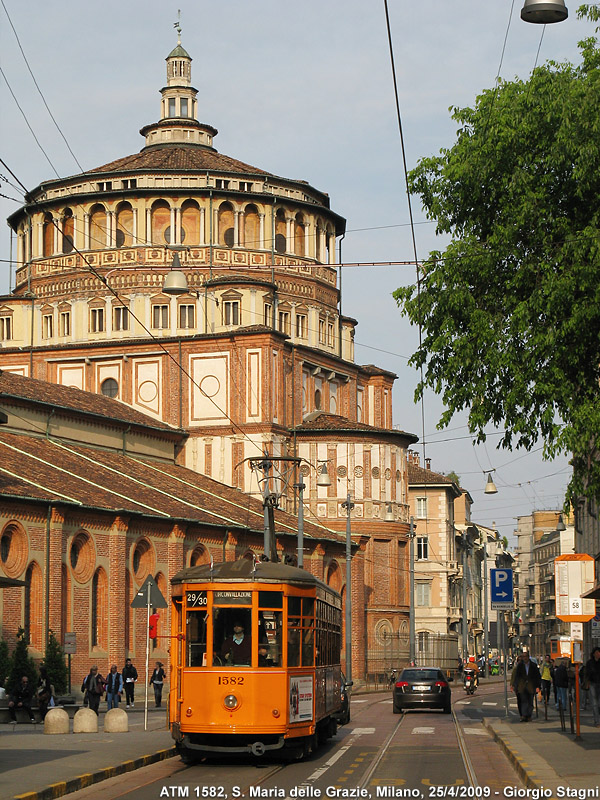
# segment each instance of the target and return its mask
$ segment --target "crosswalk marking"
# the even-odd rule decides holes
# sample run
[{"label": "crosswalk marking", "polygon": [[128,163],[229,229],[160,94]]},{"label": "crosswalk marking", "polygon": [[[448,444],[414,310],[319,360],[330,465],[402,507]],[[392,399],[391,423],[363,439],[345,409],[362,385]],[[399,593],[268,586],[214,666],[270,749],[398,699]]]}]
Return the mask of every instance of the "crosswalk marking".
[{"label": "crosswalk marking", "polygon": [[417,727],[412,730],[411,734],[432,734],[436,731],[434,727]]}]

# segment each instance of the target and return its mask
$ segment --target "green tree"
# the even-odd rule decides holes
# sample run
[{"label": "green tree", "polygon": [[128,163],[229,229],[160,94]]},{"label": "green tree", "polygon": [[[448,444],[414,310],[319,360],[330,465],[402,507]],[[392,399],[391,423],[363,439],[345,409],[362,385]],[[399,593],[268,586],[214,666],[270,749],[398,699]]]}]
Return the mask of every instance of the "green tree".
[{"label": "green tree", "polygon": [[67,689],[67,682],[68,678],[64,652],[53,631],[50,630],[44,658],[44,664],[46,668],[49,679],[54,688],[57,695],[64,694]]},{"label": "green tree", "polygon": [[11,659],[8,644],[3,637],[0,641],[0,686],[5,687],[5,682],[10,674],[11,666]]},{"label": "green tree", "polygon": [[30,686],[37,687],[38,673],[34,659],[28,654],[28,644],[24,629],[20,627],[17,634],[17,644],[12,656],[11,663],[11,669],[9,675],[8,687],[9,691],[13,691],[20,682],[22,677],[26,674],[29,680]]},{"label": "green tree", "polygon": [[[452,108],[452,118],[459,124],[455,144],[436,156],[422,159],[409,176],[410,190],[420,196],[428,217],[436,221],[438,233],[451,236],[445,251],[431,251],[420,272],[418,285],[400,288],[393,295],[412,323],[422,326],[422,342],[410,361],[424,372],[415,394],[418,399],[427,387],[442,395],[445,407],[438,427],[446,426],[455,413],[467,409],[469,428],[477,441],[484,441],[487,425],[504,426],[500,447],[530,449],[541,439],[547,459],[562,453],[572,453],[573,473],[568,495],[600,496],[600,117],[600,52],[595,37],[580,42],[581,64],[549,62],[534,70],[528,81],[502,81],[476,98],[474,108]],[[598,4],[579,8],[579,16],[598,17]]]}]

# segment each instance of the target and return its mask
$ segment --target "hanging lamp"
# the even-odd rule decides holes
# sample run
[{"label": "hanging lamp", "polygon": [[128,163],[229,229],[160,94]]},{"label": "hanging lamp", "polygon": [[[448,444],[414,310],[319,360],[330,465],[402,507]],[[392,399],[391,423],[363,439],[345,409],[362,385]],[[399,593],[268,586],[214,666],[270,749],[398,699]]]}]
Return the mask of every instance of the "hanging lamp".
[{"label": "hanging lamp", "polygon": [[527,22],[537,24],[550,24],[563,21],[568,18],[568,10],[565,5],[564,0],[524,0],[524,4],[521,13],[521,19]]}]

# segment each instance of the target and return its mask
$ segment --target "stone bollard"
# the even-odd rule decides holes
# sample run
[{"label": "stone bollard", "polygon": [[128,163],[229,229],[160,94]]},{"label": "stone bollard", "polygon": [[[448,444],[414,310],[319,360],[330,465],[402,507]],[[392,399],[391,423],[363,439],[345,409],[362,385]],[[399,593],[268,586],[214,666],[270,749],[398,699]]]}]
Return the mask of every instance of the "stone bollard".
[{"label": "stone bollard", "polygon": [[124,732],[128,732],[128,716],[124,709],[117,708],[113,708],[106,712],[104,720],[104,731],[112,733]]},{"label": "stone bollard", "polygon": [[70,726],[68,712],[64,709],[59,707],[49,708],[44,720],[44,734],[68,734],[70,731]]},{"label": "stone bollard", "polygon": [[75,714],[73,720],[73,733],[98,733],[98,716],[94,711],[88,708],[80,708]]}]

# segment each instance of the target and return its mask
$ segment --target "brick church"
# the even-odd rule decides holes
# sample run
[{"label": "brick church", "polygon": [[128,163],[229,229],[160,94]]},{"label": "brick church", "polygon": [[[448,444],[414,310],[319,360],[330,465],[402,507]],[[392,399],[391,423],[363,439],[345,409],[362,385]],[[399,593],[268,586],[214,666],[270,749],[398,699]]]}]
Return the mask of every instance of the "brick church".
[{"label": "brick church", "polygon": [[[263,552],[261,491],[251,460],[262,455],[303,460],[282,491],[276,525],[278,554],[296,558],[297,507],[302,501],[307,535],[302,563],[345,595],[346,498],[351,496],[353,671],[355,678],[386,669],[386,660],[408,650],[408,517],[407,450],[417,437],[392,425],[393,373],[354,361],[355,320],[341,313],[340,282],[335,260],[336,238],[345,231],[345,220],[331,209],[328,195],[304,181],[286,179],[218,152],[214,126],[198,121],[198,97],[190,79],[192,59],[179,42],[167,58],[159,121],[143,126],[141,151],[72,177],[41,182],[9,221],[17,246],[16,288],[0,300],[0,397],[9,422],[0,429],[3,457],[0,469],[0,576],[27,580],[27,587],[0,592],[2,635],[9,640],[20,624],[28,631],[34,655],[42,657],[47,633],[77,632],[77,670],[143,658],[146,625],[129,607],[132,596],[149,574],[169,596],[169,577],[181,567]],[[302,498],[294,487],[302,477],[305,487]],[[156,657],[169,658],[159,643]]]}]

